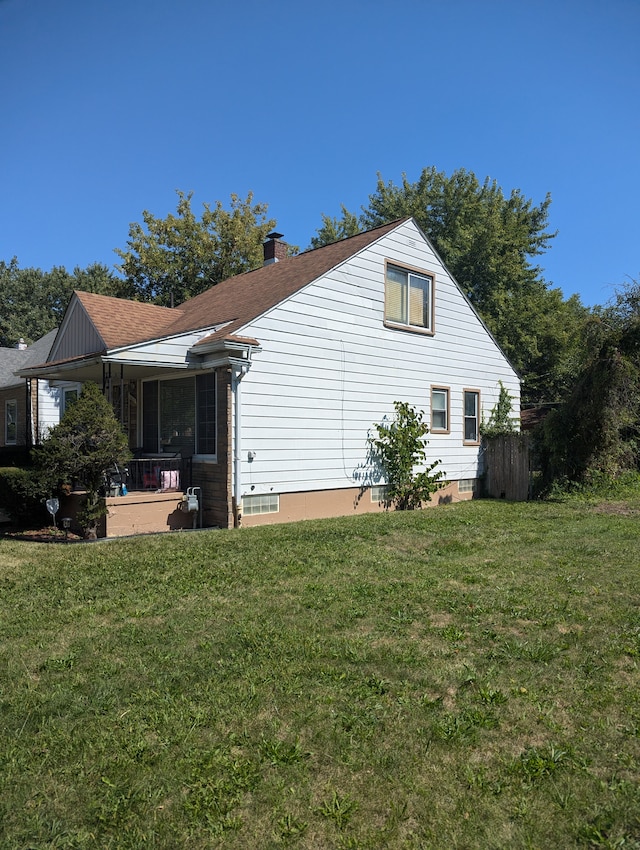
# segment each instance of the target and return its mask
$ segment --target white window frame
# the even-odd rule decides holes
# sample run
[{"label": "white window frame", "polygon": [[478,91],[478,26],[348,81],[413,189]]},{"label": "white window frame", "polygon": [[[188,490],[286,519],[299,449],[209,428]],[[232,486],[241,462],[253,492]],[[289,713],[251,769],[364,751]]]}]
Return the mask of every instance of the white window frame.
[{"label": "white window frame", "polygon": [[[385,261],[385,289],[384,322],[385,326],[430,335],[434,335],[435,274],[425,270],[410,267],[390,261]],[[416,308],[417,302],[412,305],[411,293],[420,291],[418,284],[425,283],[428,302],[423,310],[421,321],[416,321]],[[396,308],[398,287],[400,288],[399,302]],[[413,289],[412,284],[417,285]]]},{"label": "white window frame", "polygon": [[[62,396],[61,417],[65,414],[69,406],[77,401],[81,392],[81,385],[76,385],[73,386],[62,387]],[[72,395],[73,399],[71,400]]]},{"label": "white window frame", "polygon": [[[466,445],[480,445],[480,437],[480,389],[466,388],[463,391],[463,407],[462,411],[463,417],[463,443]],[[475,410],[473,415],[467,413],[467,397],[472,395],[476,397]],[[472,422],[476,422],[474,430],[475,434],[473,438],[467,437],[468,428],[466,426]]]},{"label": "white window frame", "polygon": [[[5,441],[5,445],[17,445],[18,429],[18,404],[16,399],[7,399],[5,402],[5,431],[4,435]],[[12,422],[14,433],[13,439],[9,437],[10,411],[11,408],[13,408]]]},{"label": "white window frame", "polygon": [[[436,434],[450,434],[450,388],[440,385],[431,385],[431,403],[430,407],[431,413],[431,421],[430,432]],[[434,403],[434,396],[444,396],[445,400],[445,405],[444,409],[440,407],[436,407]],[[444,427],[435,424],[435,420],[434,413],[444,413]]]}]

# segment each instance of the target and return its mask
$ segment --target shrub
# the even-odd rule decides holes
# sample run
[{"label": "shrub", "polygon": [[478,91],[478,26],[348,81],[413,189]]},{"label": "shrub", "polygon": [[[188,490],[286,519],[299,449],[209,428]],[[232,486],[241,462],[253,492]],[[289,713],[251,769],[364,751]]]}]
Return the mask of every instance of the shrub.
[{"label": "shrub", "polygon": [[88,492],[78,518],[88,537],[96,537],[98,520],[106,513],[106,508],[99,496],[106,471],[115,465],[125,463],[130,456],[126,437],[110,405],[96,384],[86,382],[79,398],[66,412],[60,423],[52,429],[40,448],[33,452],[37,468],[55,476],[59,484],[69,483],[78,480]]},{"label": "shrub", "polygon": [[426,461],[426,435],[430,432],[423,420],[421,411],[417,411],[407,403],[395,401],[394,406],[396,412],[394,420],[389,424],[384,422],[376,425],[377,437],[369,437],[371,453],[381,466],[387,482],[387,498],[389,503],[394,504],[397,510],[412,510],[421,506],[440,485],[439,481],[445,476],[443,471],[434,471],[441,461],[435,461],[421,470],[415,471]]},{"label": "shrub", "polygon": [[20,524],[34,523],[38,525],[45,522],[48,515],[44,503],[49,494],[49,483],[47,479],[39,470],[28,468],[9,467],[0,469],[0,507],[15,521]]},{"label": "shrub", "polygon": [[500,390],[498,401],[492,410],[488,422],[482,422],[481,429],[481,433],[484,437],[489,438],[513,433],[517,431],[517,419],[512,416],[512,398],[502,381],[499,381]]}]

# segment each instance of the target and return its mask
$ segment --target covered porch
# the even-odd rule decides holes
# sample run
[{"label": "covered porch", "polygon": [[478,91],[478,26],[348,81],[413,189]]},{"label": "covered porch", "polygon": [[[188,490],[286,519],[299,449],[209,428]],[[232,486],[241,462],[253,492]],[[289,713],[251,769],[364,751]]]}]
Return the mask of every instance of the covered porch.
[{"label": "covered porch", "polygon": [[[202,525],[228,527],[239,521],[240,457],[238,434],[232,431],[232,421],[239,434],[239,416],[231,417],[235,407],[239,415],[240,380],[250,367],[253,352],[261,350],[256,340],[216,335],[217,327],[134,341],[126,331],[128,313],[116,328],[109,313],[121,311],[122,305],[102,296],[75,292],[48,361],[21,372],[24,378],[38,377],[60,385],[76,384],[78,393],[82,385],[90,381],[101,388],[126,436],[132,456],[125,469],[106,470],[106,499],[124,500],[108,505],[111,511],[151,512],[144,504],[162,503],[185,493],[188,488],[200,487],[203,507]],[[135,303],[126,305],[126,310],[157,316],[160,309]],[[166,513],[162,525],[167,531],[182,520]],[[137,521],[131,524],[134,534],[140,525]],[[113,336],[113,344],[104,343]],[[169,309],[166,315],[177,315]]]}]

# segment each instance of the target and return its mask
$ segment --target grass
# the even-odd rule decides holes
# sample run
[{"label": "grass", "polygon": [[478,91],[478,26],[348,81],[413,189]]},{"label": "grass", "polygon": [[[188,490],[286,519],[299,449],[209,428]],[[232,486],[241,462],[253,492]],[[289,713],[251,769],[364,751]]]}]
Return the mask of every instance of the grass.
[{"label": "grass", "polygon": [[227,532],[207,531],[84,545],[49,545],[0,540],[0,847],[28,850],[55,848],[640,848],[640,570],[640,497],[635,493],[618,502],[529,503],[475,502],[429,510]]}]

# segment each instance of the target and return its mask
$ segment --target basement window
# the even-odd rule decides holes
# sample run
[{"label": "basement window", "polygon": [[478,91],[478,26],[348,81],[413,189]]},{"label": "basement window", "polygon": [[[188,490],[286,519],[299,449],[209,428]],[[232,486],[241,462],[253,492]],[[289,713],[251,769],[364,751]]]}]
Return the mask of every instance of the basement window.
[{"label": "basement window", "polygon": [[462,479],[458,481],[458,493],[475,493],[477,488],[476,479]]},{"label": "basement window", "polygon": [[275,494],[257,494],[253,495],[244,496],[242,500],[242,511],[245,516],[262,514],[279,513],[279,495]]},{"label": "basement window", "polygon": [[387,501],[387,496],[388,488],[386,484],[379,485],[372,485],[370,489],[371,501],[375,503],[383,503]]}]

